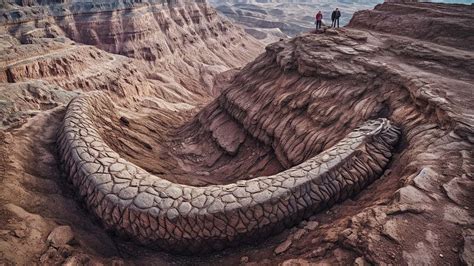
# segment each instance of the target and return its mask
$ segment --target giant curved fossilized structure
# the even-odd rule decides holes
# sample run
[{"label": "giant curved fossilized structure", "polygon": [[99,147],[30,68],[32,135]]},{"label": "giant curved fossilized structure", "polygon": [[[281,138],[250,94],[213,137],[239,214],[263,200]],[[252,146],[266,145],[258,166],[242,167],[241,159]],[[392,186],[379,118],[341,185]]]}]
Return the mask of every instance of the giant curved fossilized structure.
[{"label": "giant curved fossilized structure", "polygon": [[59,148],[61,159],[70,179],[86,202],[89,209],[99,217],[107,228],[129,236],[143,244],[150,244],[169,250],[184,252],[198,252],[216,249],[251,239],[260,238],[289,226],[314,213],[355,194],[382,174],[392,155],[392,151],[398,140],[400,131],[386,119],[371,120],[355,130],[333,147],[299,165],[272,176],[264,176],[231,184],[196,187],[173,183],[158,176],[152,175],[139,167],[123,159],[103,141],[95,123],[101,108],[113,108],[109,98],[102,93],[93,93],[76,97],[69,105],[59,135]]}]

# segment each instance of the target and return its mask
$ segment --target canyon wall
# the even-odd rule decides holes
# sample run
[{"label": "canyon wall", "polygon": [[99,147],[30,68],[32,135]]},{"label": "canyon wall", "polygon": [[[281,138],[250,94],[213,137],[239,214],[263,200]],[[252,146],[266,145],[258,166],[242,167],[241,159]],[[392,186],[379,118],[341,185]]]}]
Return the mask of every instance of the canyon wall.
[{"label": "canyon wall", "polygon": [[[270,44],[263,52],[260,44],[218,15],[204,2],[105,1],[93,2],[9,1],[0,17],[0,117],[3,123],[0,132],[0,263],[16,264],[120,264],[279,264],[285,265],[315,263],[338,264],[472,264],[473,214],[473,112],[474,56],[468,39],[474,19],[466,6],[419,3],[386,3],[371,11],[357,13],[347,28],[326,30],[317,34],[307,33]],[[238,247],[209,255],[184,257],[162,252],[167,249],[184,252],[219,249],[231,242]],[[382,140],[386,137],[372,119],[401,135],[399,143]],[[450,25],[460,25],[458,34],[451,35]],[[420,29],[406,30],[419,21]],[[245,230],[238,238],[234,232]],[[203,230],[194,231],[191,224]]]},{"label": "canyon wall", "polygon": [[[1,19],[4,34],[13,35],[20,43],[37,47],[45,45],[52,46],[60,46],[65,40],[60,39],[66,37],[80,44],[92,45],[107,52],[124,56],[137,61],[131,68],[138,66],[145,77],[153,82],[165,79],[172,80],[175,86],[200,98],[207,98],[216,93],[212,91],[214,77],[219,73],[242,65],[255,57],[262,47],[262,45],[226,20],[217,16],[216,12],[204,1],[183,1],[170,3],[159,1],[111,1],[96,2],[68,1],[64,3],[39,2],[42,4],[17,8],[13,5],[2,10],[4,14]],[[2,72],[4,80],[9,75],[13,77],[21,74],[9,73],[16,71],[7,64]],[[56,57],[61,57],[62,53],[56,53]],[[86,46],[78,49],[92,49]]]}]

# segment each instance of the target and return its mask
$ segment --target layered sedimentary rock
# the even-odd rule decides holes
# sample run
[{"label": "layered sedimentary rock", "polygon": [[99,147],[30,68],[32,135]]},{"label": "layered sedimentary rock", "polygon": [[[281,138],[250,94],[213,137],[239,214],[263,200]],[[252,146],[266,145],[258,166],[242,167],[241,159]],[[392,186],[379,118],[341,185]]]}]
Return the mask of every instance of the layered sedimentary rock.
[{"label": "layered sedimentary rock", "polygon": [[[108,52],[125,56],[138,62],[141,74],[129,74],[123,73],[119,76],[144,75],[154,83],[159,83],[165,80],[171,80],[174,84],[163,87],[172,87],[195,94],[194,98],[208,99],[212,95],[213,79],[219,73],[232,68],[238,67],[252,59],[260,52],[262,45],[227,20],[217,16],[215,10],[204,1],[173,1],[169,3],[160,1],[109,1],[95,2],[67,1],[65,2],[46,2],[20,8],[14,4],[8,5],[1,10],[4,15],[1,19],[2,32],[6,32],[15,37],[14,43],[5,44],[11,47],[21,43],[39,50],[35,53],[41,53],[64,61],[65,66],[70,62],[62,57],[76,53],[74,45],[67,38],[82,44],[93,45]],[[13,73],[19,66],[7,64],[1,76],[6,80],[10,70],[11,76],[22,75]],[[118,65],[114,58],[109,58],[108,66],[100,66],[101,69],[112,68]],[[21,61],[21,67],[26,68],[25,63],[40,64],[37,60]],[[83,62],[92,62],[97,60],[93,54],[101,52],[91,51],[92,60],[84,58]],[[47,72],[30,65],[31,72],[36,70],[38,75]],[[24,54],[16,55],[16,59],[35,52],[31,51]],[[89,50],[89,46],[81,46],[78,50]],[[62,67],[61,63],[46,62]],[[83,80],[92,80],[92,78],[85,76]],[[17,61],[9,58],[6,54],[7,60]],[[123,58],[116,58],[120,62]],[[68,72],[58,69],[59,72]]]},{"label": "layered sedimentary rock", "polygon": [[354,18],[349,24],[350,27],[367,29],[390,33],[395,32],[400,35],[429,41],[438,44],[452,46],[457,48],[470,50],[474,49],[474,27],[471,23],[474,17],[474,5],[460,4],[447,6],[443,4],[419,3],[408,5],[395,1],[395,3],[379,5],[373,10],[358,11]]},{"label": "layered sedimentary rock", "polygon": [[[128,57],[71,41],[66,35],[63,22],[46,27],[43,19],[28,23],[29,7],[22,7],[24,23],[2,25],[1,49],[2,65],[1,112],[5,128],[0,133],[0,250],[4,251],[0,259],[8,264],[112,263],[159,264],[317,263],[338,264],[419,264],[472,263],[472,174],[474,170],[472,104],[473,52],[450,41],[440,41],[418,29],[409,34],[395,23],[389,34],[366,21],[366,17],[416,11],[425,21],[473,24],[470,14],[450,5],[385,3],[372,13],[357,13],[348,28],[303,35],[269,45],[264,53],[245,67],[216,74],[229,68],[232,52],[226,53],[218,67],[195,63],[206,56],[207,49],[193,49],[194,45],[212,45],[212,40],[179,46],[174,54],[191,56],[183,69],[172,53],[156,61]],[[197,251],[190,238],[201,244],[198,251],[218,249],[226,245],[242,245],[213,255],[185,257],[161,253],[161,247],[178,251]],[[393,124],[401,131],[399,144],[393,148],[382,140],[396,133]],[[367,121],[377,121],[364,127],[370,129],[382,124],[388,131],[361,132],[358,127]],[[149,5],[132,2],[129,20],[137,16],[139,7],[149,11]],[[287,212],[280,210],[282,195],[288,196]],[[291,227],[264,240],[265,235],[283,228],[282,224]],[[326,160],[329,164],[326,174],[316,174]],[[204,229],[197,232],[187,225],[190,220]],[[346,182],[355,176],[362,177],[361,184]],[[342,152],[352,140],[360,144]],[[414,15],[396,16],[414,22]],[[191,191],[206,193],[206,201]],[[223,188],[236,188],[224,195]],[[246,53],[242,42],[238,51]],[[465,43],[465,38],[458,38],[456,42]],[[103,13],[96,16],[105,22]]]},{"label": "layered sedimentary rock", "polygon": [[[148,105],[153,102],[154,108],[173,110],[180,109],[188,110],[211,99],[217,93],[214,82],[220,72],[240,66],[257,55],[262,45],[225,20],[217,16],[214,10],[204,2],[189,1],[185,2],[139,1],[105,1],[92,3],[76,1],[54,2],[20,2],[11,1],[1,7],[0,52],[2,59],[0,66],[0,82],[9,84],[5,93],[6,109],[2,110],[0,118],[6,126],[18,125],[32,114],[21,106],[32,106],[17,93],[29,87],[46,91],[50,84],[69,97],[75,96],[70,91],[78,90],[82,91],[105,90],[114,91],[113,96],[124,102],[142,101],[134,96],[147,97]],[[49,106],[56,106],[65,102],[52,99]]]}]

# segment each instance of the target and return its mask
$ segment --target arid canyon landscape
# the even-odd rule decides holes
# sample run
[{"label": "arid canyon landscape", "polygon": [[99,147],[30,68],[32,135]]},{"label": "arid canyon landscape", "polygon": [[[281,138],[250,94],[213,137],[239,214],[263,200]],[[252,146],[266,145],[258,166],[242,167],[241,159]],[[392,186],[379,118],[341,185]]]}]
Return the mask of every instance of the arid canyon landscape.
[{"label": "arid canyon landscape", "polygon": [[[369,9],[346,2],[344,27],[314,31],[312,17],[306,19],[306,4],[281,1],[242,1],[162,0],[10,0],[0,1],[0,265],[430,265],[474,265],[474,5],[388,1]],[[293,20],[295,14],[301,14],[302,20]],[[281,16],[280,24],[273,24]]]}]

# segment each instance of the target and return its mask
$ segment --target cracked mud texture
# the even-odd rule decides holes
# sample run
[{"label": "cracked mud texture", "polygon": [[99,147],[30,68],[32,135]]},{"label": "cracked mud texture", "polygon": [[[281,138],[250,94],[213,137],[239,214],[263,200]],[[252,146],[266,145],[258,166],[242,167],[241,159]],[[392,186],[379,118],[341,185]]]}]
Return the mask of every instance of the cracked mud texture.
[{"label": "cracked mud texture", "polygon": [[[143,244],[155,244],[163,249],[187,253],[221,249],[230,243],[248,241],[249,236],[256,240],[282,229],[310,216],[316,212],[352,196],[382,174],[392,155],[392,150],[398,141],[400,132],[386,120],[371,121],[351,133],[332,148],[301,164],[278,174],[230,184],[204,187],[195,187],[177,184],[149,174],[142,169],[124,160],[105,144],[94,125],[94,116],[101,114],[100,103],[101,96],[97,93],[78,97],[69,104],[58,140],[61,158],[71,181],[86,201],[88,206],[108,227],[130,236]],[[107,98],[101,101],[111,101]]]}]

